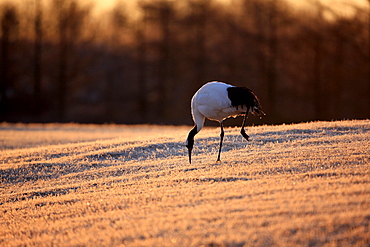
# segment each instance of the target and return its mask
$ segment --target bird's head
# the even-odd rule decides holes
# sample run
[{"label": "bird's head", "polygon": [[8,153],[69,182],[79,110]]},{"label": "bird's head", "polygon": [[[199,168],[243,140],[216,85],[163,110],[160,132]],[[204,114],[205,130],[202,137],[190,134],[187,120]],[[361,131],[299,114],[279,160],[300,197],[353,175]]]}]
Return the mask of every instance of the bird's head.
[{"label": "bird's head", "polygon": [[257,96],[253,93],[254,98],[253,100],[253,104],[251,108],[251,113],[256,116],[259,116],[261,118],[266,115],[264,111],[263,112],[262,107],[259,100]]},{"label": "bird's head", "polygon": [[190,165],[191,163],[191,155],[194,143],[194,137],[197,133],[198,132],[196,124],[191,130],[188,135],[188,136],[186,140],[185,146],[186,146],[188,150],[189,160]]},{"label": "bird's head", "polygon": [[263,115],[264,116],[267,114],[261,109],[263,108],[259,105],[255,106],[253,106],[251,110],[252,114],[260,117],[261,119]]}]

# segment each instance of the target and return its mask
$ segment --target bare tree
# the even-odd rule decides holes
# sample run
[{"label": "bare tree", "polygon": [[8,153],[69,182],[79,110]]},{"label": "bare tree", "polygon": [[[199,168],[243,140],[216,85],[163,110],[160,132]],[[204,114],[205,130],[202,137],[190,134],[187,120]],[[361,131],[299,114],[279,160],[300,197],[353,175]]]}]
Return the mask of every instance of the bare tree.
[{"label": "bare tree", "polygon": [[[368,42],[368,91],[367,95],[370,95],[370,61],[369,63],[370,59],[370,0],[368,0],[368,32],[368,38],[367,36]],[[370,112],[370,97],[368,97],[368,112]]]},{"label": "bare tree", "polygon": [[77,60],[78,46],[81,41],[80,38],[82,35],[82,30],[84,23],[84,21],[89,12],[89,9],[80,7],[77,0],[55,0],[54,4],[56,8],[57,14],[58,46],[59,50],[58,55],[59,60],[58,63],[58,72],[57,81],[58,87],[57,96],[57,112],[59,120],[64,121],[66,116],[68,91],[68,82],[82,70],[83,63]]},{"label": "bare tree", "polygon": [[35,0],[35,6],[34,29],[34,33],[35,37],[34,44],[34,99],[36,103],[36,109],[40,110],[39,107],[41,92],[41,87],[42,65],[42,45],[43,39],[42,16],[43,15],[42,8],[42,0]]},{"label": "bare tree", "polygon": [[267,79],[268,103],[271,113],[272,117],[277,117],[273,115],[275,115],[278,108],[276,107],[277,101],[276,102],[277,92],[277,72],[278,50],[278,6],[279,0],[269,0],[268,5],[268,36],[267,45],[268,49],[266,69],[267,75]]},{"label": "bare tree", "polygon": [[148,81],[147,83],[148,69],[147,61],[148,51],[147,37],[146,33],[148,24],[149,16],[148,8],[144,5],[140,5],[143,12],[143,16],[141,20],[137,24],[136,38],[137,42],[137,60],[138,70],[137,68],[138,74],[138,90],[137,103],[139,112],[141,116],[141,120],[145,122],[147,121],[148,109]]},{"label": "bare tree", "polygon": [[103,80],[104,84],[104,96],[105,112],[104,117],[105,121],[116,121],[118,112],[120,117],[131,114],[127,111],[117,111],[123,104],[131,99],[131,97],[128,98],[132,91],[127,82],[123,79],[128,72],[125,63],[126,57],[124,52],[126,48],[126,45],[124,39],[127,35],[128,23],[128,18],[125,7],[121,2],[117,2],[117,4],[110,13],[110,39],[106,41],[108,45],[107,52],[108,61],[104,62],[106,63],[105,75]]},{"label": "bare tree", "polygon": [[18,15],[16,9],[13,5],[5,5],[2,12],[2,16],[0,16],[1,32],[1,36],[0,53],[0,101],[1,107],[6,107],[8,100],[8,91],[14,82],[14,79],[11,70],[15,68],[11,58],[12,52],[14,52],[14,49],[19,21],[18,20]]},{"label": "bare tree", "polygon": [[200,84],[204,82],[206,78],[207,66],[207,34],[207,21],[210,17],[211,0],[199,0],[195,1],[191,1],[189,2],[192,14],[192,26],[194,29],[195,55],[194,68],[196,72],[195,80],[197,85],[196,84],[196,88]]},{"label": "bare tree", "polygon": [[58,70],[58,75],[57,82],[58,80],[57,105],[57,112],[59,120],[65,120],[66,108],[67,86],[67,67],[69,46],[67,33],[68,23],[68,14],[66,10],[66,1],[62,0],[56,0],[55,2],[58,13],[58,27],[59,53],[58,55],[59,59]]},{"label": "bare tree", "polygon": [[313,62],[312,60],[313,65],[312,78],[313,100],[314,108],[317,119],[323,119],[324,107],[322,103],[322,96],[323,92],[321,76],[321,71],[323,51],[323,37],[320,28],[322,28],[323,18],[323,7],[318,1],[316,4],[317,10],[316,29],[313,33]]},{"label": "bare tree", "polygon": [[170,80],[171,76],[171,44],[173,43],[172,39],[171,28],[171,24],[173,20],[174,12],[173,6],[170,2],[164,1],[159,3],[159,8],[158,10],[159,14],[159,18],[161,33],[161,40],[159,46],[160,54],[159,69],[159,87],[158,89],[161,96],[159,99],[159,116],[164,117],[169,116],[171,107],[170,108],[172,98],[173,84]]},{"label": "bare tree", "polygon": [[255,58],[257,66],[259,85],[259,90],[265,103],[265,108],[268,113],[270,118],[275,118],[277,113],[276,101],[277,87],[277,79],[278,43],[278,37],[279,1],[273,0],[266,1],[245,1],[252,10],[251,12],[254,24],[253,29],[255,52]]}]

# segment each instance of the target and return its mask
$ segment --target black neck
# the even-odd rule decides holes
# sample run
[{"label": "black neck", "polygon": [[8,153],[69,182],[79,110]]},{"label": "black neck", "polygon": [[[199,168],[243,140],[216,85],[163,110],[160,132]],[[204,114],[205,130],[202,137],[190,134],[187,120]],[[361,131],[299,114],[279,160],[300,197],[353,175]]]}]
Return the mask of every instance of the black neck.
[{"label": "black neck", "polygon": [[188,149],[192,149],[193,148],[194,140],[194,136],[198,133],[196,124],[191,130],[188,135],[187,140],[187,145],[186,145]]}]

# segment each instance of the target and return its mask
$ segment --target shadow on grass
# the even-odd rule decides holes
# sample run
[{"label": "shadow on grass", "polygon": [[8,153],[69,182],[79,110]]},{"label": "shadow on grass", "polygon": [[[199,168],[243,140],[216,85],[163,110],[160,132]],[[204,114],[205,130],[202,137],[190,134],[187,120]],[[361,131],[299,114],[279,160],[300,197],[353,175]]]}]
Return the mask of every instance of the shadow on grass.
[{"label": "shadow on grass", "polygon": [[[88,150],[84,156],[83,152],[78,152],[78,158],[73,159],[73,151],[70,153],[52,153],[40,160],[40,157],[30,158],[16,167],[0,170],[0,174],[1,182],[5,184],[14,184],[30,182],[34,182],[40,180],[58,179],[60,177],[72,174],[76,176],[80,173],[92,170],[98,170],[102,168],[116,166],[117,170],[103,171],[106,176],[120,176],[125,173],[134,173],[145,167],[144,161],[162,159],[169,157],[180,156],[185,156],[185,144],[177,142],[165,142],[154,144],[142,145],[134,147],[126,146],[122,144],[110,145],[110,147],[103,147],[94,151]],[[124,166],[127,161],[136,161],[141,162],[136,165]],[[67,156],[72,156],[72,161],[64,162],[60,159]],[[84,174],[83,177],[87,178],[89,174]],[[41,162],[46,159],[49,162]]]},{"label": "shadow on grass", "polygon": [[[27,157],[18,167],[0,170],[0,176],[2,184],[15,184],[42,180],[57,179],[63,176],[72,174],[88,179],[90,175],[93,180],[95,175],[87,174],[80,175],[86,171],[97,170],[108,167],[117,167],[117,169],[107,171],[98,171],[109,177],[120,176],[124,174],[132,174],[149,167],[144,161],[155,161],[162,159],[177,157],[184,157],[184,163],[188,160],[186,147],[184,142],[170,142],[144,143],[134,142],[132,143],[111,143],[105,146],[103,145],[93,151],[90,149],[77,151],[76,159],[73,159],[74,151],[61,152],[58,150],[49,154],[41,159],[38,157]],[[258,133],[251,136],[251,142],[246,142],[240,134],[232,135],[225,135],[225,138],[222,152],[225,153],[229,151],[245,147],[246,144],[250,145],[261,146],[270,143],[277,143],[287,142],[292,139],[304,139],[311,138],[318,142],[317,135],[339,135],[348,134],[348,132],[362,132],[370,130],[353,127],[341,127],[337,128],[329,127],[322,127],[315,129],[296,129]],[[195,141],[195,147],[193,151],[193,155],[204,154],[208,154],[212,155],[218,152],[219,140],[217,133],[214,137],[198,138]],[[64,162],[60,158],[71,157],[72,161]],[[136,161],[139,163],[126,166],[125,162]],[[185,168],[185,171],[191,171],[191,168]],[[41,162],[46,159],[49,162]]]}]

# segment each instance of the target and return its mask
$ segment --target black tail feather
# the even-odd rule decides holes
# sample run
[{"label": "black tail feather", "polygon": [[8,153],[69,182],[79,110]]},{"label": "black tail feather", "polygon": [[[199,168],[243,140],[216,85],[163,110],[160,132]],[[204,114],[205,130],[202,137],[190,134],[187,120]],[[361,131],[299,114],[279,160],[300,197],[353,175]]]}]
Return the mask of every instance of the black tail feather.
[{"label": "black tail feather", "polygon": [[232,106],[237,108],[240,106],[245,106],[250,109],[252,114],[259,116],[267,115],[263,112],[263,111],[259,100],[256,94],[251,90],[245,87],[229,87],[228,89],[227,87],[228,95],[228,96],[231,102]]}]

